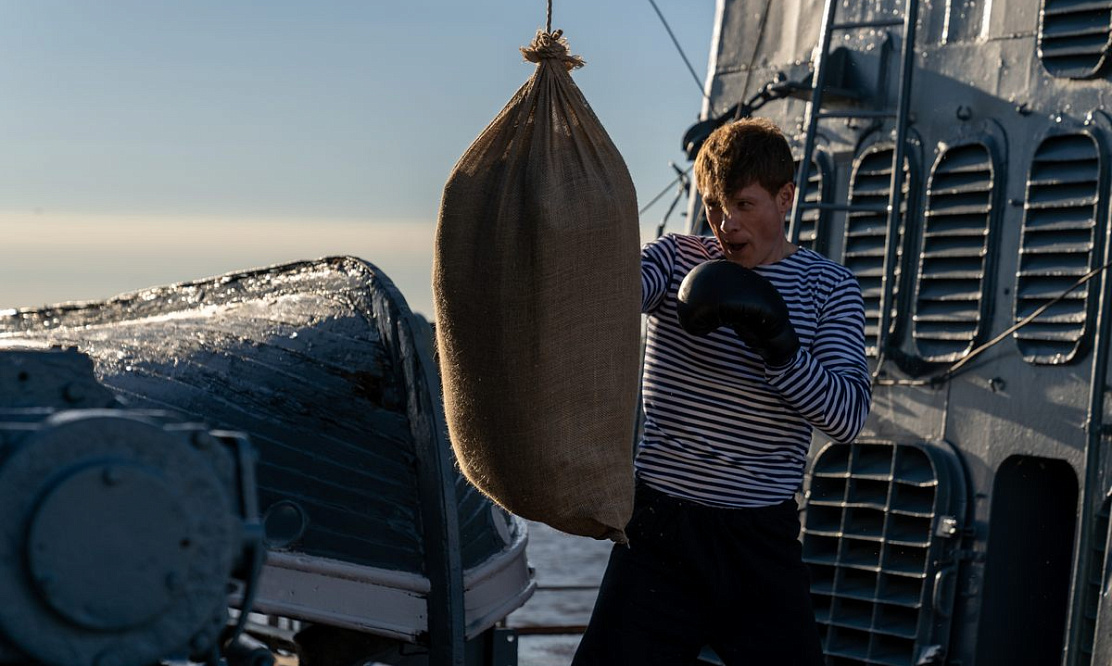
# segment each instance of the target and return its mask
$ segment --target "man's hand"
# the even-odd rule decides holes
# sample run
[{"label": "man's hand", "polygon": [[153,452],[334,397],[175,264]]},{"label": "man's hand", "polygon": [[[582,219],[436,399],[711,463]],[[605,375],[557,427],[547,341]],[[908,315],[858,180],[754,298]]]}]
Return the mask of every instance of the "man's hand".
[{"label": "man's hand", "polygon": [[678,319],[685,331],[696,336],[705,336],[721,326],[728,326],[771,367],[782,366],[791,361],[801,344],[790,322],[788,309],[783,299],[771,283],[755,272],[728,260],[711,260],[697,266],[683,279],[678,292]]}]

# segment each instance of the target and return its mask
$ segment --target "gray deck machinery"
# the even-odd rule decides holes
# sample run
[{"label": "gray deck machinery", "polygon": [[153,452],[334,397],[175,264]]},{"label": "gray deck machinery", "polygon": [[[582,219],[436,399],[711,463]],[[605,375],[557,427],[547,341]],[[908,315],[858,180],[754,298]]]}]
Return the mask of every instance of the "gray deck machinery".
[{"label": "gray deck machinery", "polygon": [[177,418],[167,412],[124,408],[94,376],[92,360],[72,348],[8,348],[0,351],[0,572],[0,664],[61,664],[115,666],[155,664],[166,657],[212,664],[227,656],[230,664],[247,664],[259,657],[229,622],[227,598],[230,586],[254,590],[262,560],[262,529],[257,517],[253,451],[245,436]]}]

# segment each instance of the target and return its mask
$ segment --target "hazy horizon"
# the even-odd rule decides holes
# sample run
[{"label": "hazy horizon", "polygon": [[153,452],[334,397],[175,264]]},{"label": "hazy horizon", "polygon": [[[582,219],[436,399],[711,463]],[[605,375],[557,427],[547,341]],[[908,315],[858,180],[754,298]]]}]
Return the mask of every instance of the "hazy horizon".
[{"label": "hazy horizon", "polygon": [[[16,215],[0,213],[0,227],[12,232],[5,246],[10,261],[3,271],[20,277],[22,302],[0,301],[0,310],[40,307],[60,302],[99,300],[149,287],[184,282],[278,264],[348,254],[368,261],[383,271],[402,292],[411,308],[430,319],[433,315],[431,295],[431,249],[436,223],[413,220],[398,221],[265,219],[171,218],[152,216],[89,216],[36,214]],[[38,227],[38,233],[26,233],[27,227]],[[145,252],[134,252],[137,244],[145,248]],[[0,293],[13,291],[10,286],[3,286]],[[42,233],[44,225],[52,232]]]},{"label": "hazy horizon", "polygon": [[[0,118],[5,147],[0,157],[0,225],[0,310],[109,298],[116,294],[264,266],[331,255],[355,255],[378,266],[396,283],[414,310],[431,317],[431,256],[442,186],[456,160],[534,70],[517,53],[544,20],[544,2],[413,0],[408,4],[339,0],[310,7],[298,2],[123,0],[97,6],[72,0],[39,0],[0,4],[0,37],[6,45],[0,81],[7,94]],[[642,207],[675,178],[669,160],[687,168],[679,140],[701,110],[700,92],[648,1],[640,0],[600,4],[584,0],[555,0],[554,21],[588,65],[572,75],[627,161]],[[713,25],[714,2],[657,1],[700,76],[704,77]],[[641,218],[643,236],[659,222],[670,195]],[[683,227],[677,210],[670,229]]]}]

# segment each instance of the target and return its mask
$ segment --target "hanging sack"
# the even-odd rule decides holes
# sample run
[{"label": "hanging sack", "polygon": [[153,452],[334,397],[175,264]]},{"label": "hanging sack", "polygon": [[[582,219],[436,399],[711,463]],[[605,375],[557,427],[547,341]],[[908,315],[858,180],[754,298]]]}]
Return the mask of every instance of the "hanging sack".
[{"label": "hanging sack", "polygon": [[639,363],[640,287],[638,214],[634,187],[624,161],[568,72],[583,62],[570,54],[561,33],[540,32],[523,54],[537,70],[463,155],[446,183],[436,233],[433,284],[445,407],[451,440],[462,471],[474,485],[511,512],[573,534],[623,541],[633,499],[632,451]]}]

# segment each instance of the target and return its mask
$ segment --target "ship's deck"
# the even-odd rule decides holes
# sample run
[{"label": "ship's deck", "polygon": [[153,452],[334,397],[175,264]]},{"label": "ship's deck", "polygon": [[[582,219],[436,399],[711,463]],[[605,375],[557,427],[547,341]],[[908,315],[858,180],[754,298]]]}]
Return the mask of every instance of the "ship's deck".
[{"label": "ship's deck", "polygon": [[526,551],[529,563],[535,570],[536,592],[525,605],[508,616],[507,624],[519,632],[519,663],[523,666],[568,666],[589,618],[612,545],[611,541],[598,541],[590,538],[567,535],[541,523],[529,522],[529,540]]},{"label": "ship's deck", "polygon": [[[529,539],[526,551],[529,564],[535,571],[536,591],[525,605],[507,616],[506,624],[518,631],[518,663],[522,666],[566,666],[570,663],[590,616],[611,547],[611,542],[564,534],[542,523],[528,521]],[[298,666],[297,657],[287,653],[278,655],[277,666]],[[293,631],[277,629],[275,635],[292,645]],[[263,629],[263,625],[253,625],[255,632]]]}]

